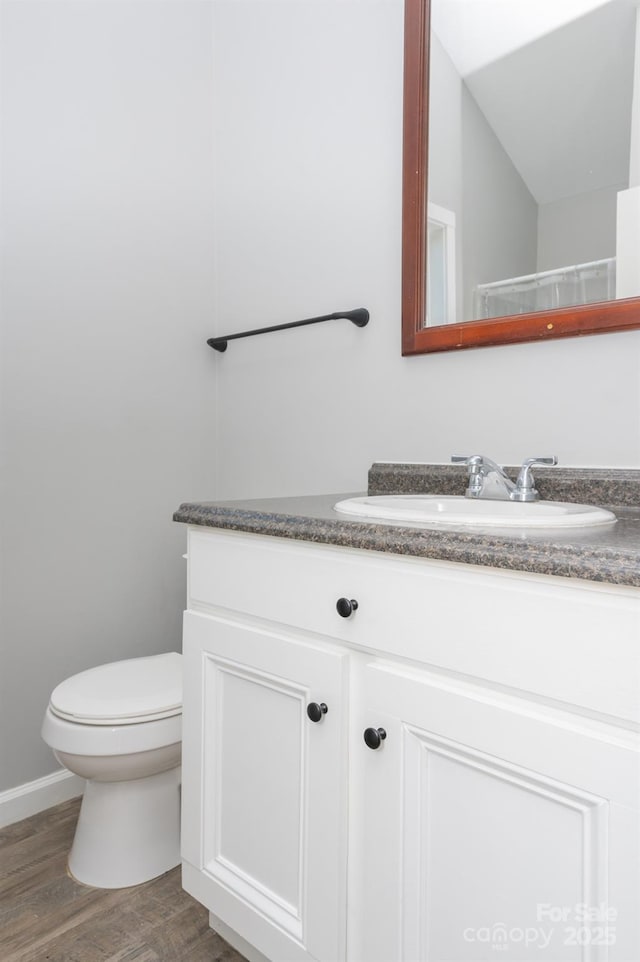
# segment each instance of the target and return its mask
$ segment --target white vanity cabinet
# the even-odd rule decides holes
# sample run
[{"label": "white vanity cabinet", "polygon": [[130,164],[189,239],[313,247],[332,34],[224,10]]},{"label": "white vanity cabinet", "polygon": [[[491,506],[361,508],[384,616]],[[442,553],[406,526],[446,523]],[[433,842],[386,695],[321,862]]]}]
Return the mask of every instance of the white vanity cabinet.
[{"label": "white vanity cabinet", "polygon": [[[189,530],[189,600],[184,633],[183,875],[185,888],[209,908],[213,924],[250,959],[368,962],[481,962],[499,957],[512,962],[632,962],[640,961],[640,753],[637,731],[640,714],[640,593],[635,589],[431,561],[192,526]],[[358,602],[350,616],[341,618],[335,607],[338,599]]]}]

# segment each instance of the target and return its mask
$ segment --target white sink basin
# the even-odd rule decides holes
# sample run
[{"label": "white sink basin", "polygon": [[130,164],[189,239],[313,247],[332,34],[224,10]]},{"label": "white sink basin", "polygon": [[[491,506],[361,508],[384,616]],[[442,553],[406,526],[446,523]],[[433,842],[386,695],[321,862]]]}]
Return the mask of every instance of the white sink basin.
[{"label": "white sink basin", "polygon": [[579,528],[610,523],[617,520],[612,512],[595,506],[541,500],[527,503],[467,498],[463,496],[414,495],[388,495],[384,496],[358,497],[340,501],[333,506],[336,511],[344,514],[365,518],[398,522],[435,524],[439,526],[539,528]]}]

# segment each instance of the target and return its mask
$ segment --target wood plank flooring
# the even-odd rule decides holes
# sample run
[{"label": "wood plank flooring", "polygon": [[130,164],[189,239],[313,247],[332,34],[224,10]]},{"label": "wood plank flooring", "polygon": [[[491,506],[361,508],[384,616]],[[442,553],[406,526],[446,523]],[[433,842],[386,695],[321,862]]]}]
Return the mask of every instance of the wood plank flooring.
[{"label": "wood plank flooring", "polygon": [[116,890],[99,890],[82,885],[67,875],[66,862],[81,801],[76,798],[0,830],[0,962],[184,962],[245,962],[244,958],[208,927],[208,912],[180,888],[180,867],[140,886]]}]

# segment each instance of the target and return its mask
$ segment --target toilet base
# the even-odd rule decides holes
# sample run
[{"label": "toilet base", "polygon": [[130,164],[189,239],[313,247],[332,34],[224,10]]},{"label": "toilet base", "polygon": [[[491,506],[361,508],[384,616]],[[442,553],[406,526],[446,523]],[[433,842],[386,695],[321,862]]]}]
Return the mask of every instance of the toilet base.
[{"label": "toilet base", "polygon": [[90,886],[109,889],[133,886],[152,879],[177,866],[180,861],[180,794],[181,770],[179,766],[158,774],[127,781],[105,782],[87,781],[68,865],[70,873],[77,881]]}]

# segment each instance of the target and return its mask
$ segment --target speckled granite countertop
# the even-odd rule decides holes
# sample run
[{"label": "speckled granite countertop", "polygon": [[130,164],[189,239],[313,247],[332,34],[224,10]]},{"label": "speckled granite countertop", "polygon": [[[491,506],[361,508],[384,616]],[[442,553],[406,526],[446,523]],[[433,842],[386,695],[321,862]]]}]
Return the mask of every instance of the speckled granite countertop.
[{"label": "speckled granite countertop", "polygon": [[[179,522],[402,555],[580,579],[590,581],[640,587],[640,471],[608,471],[589,469],[557,469],[536,473],[536,484],[545,499],[602,504],[615,512],[617,523],[591,529],[529,532],[523,529],[453,529],[424,525],[412,527],[362,520],[335,513],[333,504],[355,493],[244,501],[183,503],[173,516]],[[418,493],[462,494],[465,486],[465,469],[443,465],[399,465],[377,464],[369,472],[369,494]]]}]

